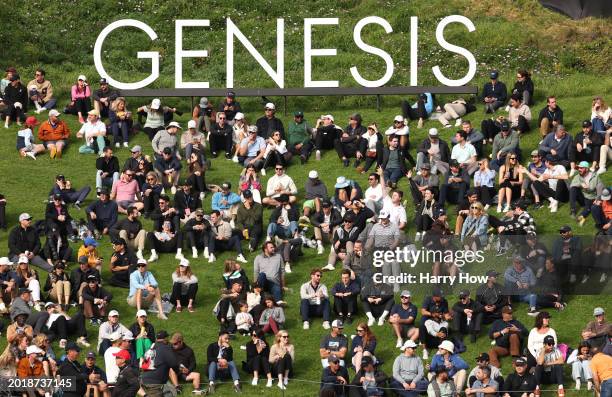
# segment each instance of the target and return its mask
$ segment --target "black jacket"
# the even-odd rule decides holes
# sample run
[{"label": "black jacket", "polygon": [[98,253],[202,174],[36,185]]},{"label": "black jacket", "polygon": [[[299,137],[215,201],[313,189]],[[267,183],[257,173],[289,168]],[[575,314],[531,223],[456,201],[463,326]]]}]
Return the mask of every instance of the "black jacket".
[{"label": "black jacket", "polygon": [[114,226],[117,221],[118,215],[118,207],[116,202],[108,199],[105,203],[100,200],[97,200],[89,205],[86,210],[87,214],[93,211],[96,215],[96,219],[101,221],[105,223],[109,230]]},{"label": "black jacket", "polygon": [[[332,207],[330,217],[329,225],[331,231],[335,227],[342,224],[343,220],[340,212],[336,208]],[[311,219],[311,222],[314,227],[319,227],[324,221],[325,216],[323,210],[319,212],[315,212]]]},{"label": "black jacket", "polygon": [[164,384],[169,380],[169,370],[173,369],[175,373],[179,374],[179,363],[174,354],[171,346],[167,344],[156,341],[152,348],[155,352],[155,358],[154,360],[155,370],[143,371],[141,375],[141,382],[146,385]]},{"label": "black jacket", "polygon": [[[591,142],[588,146],[591,152],[595,154],[594,159],[599,159],[600,148],[604,141],[604,136],[592,130],[588,136]],[[578,153],[577,148],[577,143],[582,145],[585,137],[584,132],[579,132],[576,136],[569,151],[569,160],[572,162],[576,162]],[[583,148],[583,154],[584,152],[584,146]]]},{"label": "black jacket", "polygon": [[[226,124],[222,127],[217,123],[215,123],[211,128],[211,134],[217,136],[232,136],[233,132],[232,128],[230,125]],[[230,119],[228,115],[227,117],[229,119]]]},{"label": "black jacket", "polygon": [[[363,384],[360,380],[365,374],[365,370],[361,369],[355,375],[355,376],[350,384],[352,386],[349,391],[349,397],[367,397],[366,391],[362,388]],[[377,368],[374,368],[374,377],[377,387],[386,387],[386,384],[388,377],[385,373]]]},{"label": "black jacket", "polygon": [[[450,159],[451,153],[450,149],[447,143],[443,139],[438,139],[440,152],[440,160],[443,162],[449,163]],[[428,159],[429,157],[428,151],[431,147],[431,141],[428,137],[422,141],[422,142],[418,148],[416,153],[423,153]]]},{"label": "black jacket", "polygon": [[[145,321],[144,327],[147,334],[147,338],[153,343],[155,343],[155,330],[153,325],[147,321]],[[130,333],[131,331],[135,339],[140,333],[140,327],[137,321],[129,327]]]},{"label": "black jacket", "polygon": [[78,290],[80,289],[81,284],[87,282],[87,277],[91,275],[95,275],[98,279],[102,279],[101,278],[100,274],[97,269],[93,268],[88,268],[85,272],[81,271],[79,266],[72,271],[70,276],[71,284],[71,291],[73,298],[77,297]]},{"label": "black jacket", "polygon": [[492,97],[497,98],[497,100],[505,103],[507,100],[507,87],[503,82],[497,81],[494,87],[491,82],[487,82],[484,86],[482,96],[483,99],[487,97]]},{"label": "black jacket", "polygon": [[[137,270],[137,258],[129,248],[125,248],[124,252],[122,253],[113,252],[111,256],[111,261],[116,257],[115,262],[111,262],[111,278],[108,282],[114,286],[124,288],[129,288],[129,276],[133,271]],[[128,270],[121,270],[113,271],[114,268],[128,266]]]},{"label": "black jacket", "polygon": [[275,117],[268,119],[265,115],[256,121],[256,125],[258,129],[258,135],[266,139],[270,138],[273,132],[279,131],[283,140],[286,139],[285,132],[283,124],[281,120]]},{"label": "black jacket", "polygon": [[31,226],[25,229],[19,225],[11,230],[8,241],[9,253],[11,256],[25,253],[26,250],[38,255],[41,247],[38,231]]},{"label": "black jacket", "polygon": [[110,178],[115,173],[119,173],[120,171],[119,166],[119,162],[116,156],[112,156],[109,160],[105,157],[98,157],[96,160],[96,169],[100,171],[108,173]]},{"label": "black jacket", "polygon": [[524,91],[528,91],[530,95],[530,99],[528,104],[527,102],[526,105],[531,106],[533,105],[534,86],[533,82],[530,77],[528,77],[523,81],[516,81],[512,92],[513,94],[516,93],[520,94],[522,97],[522,95]]},{"label": "black jacket", "polygon": [[122,368],[121,367],[112,393],[112,397],[135,397],[140,387],[139,372],[134,366],[127,365]]},{"label": "black jacket", "polygon": [[[290,222],[292,221],[296,221],[297,222],[299,217],[298,212],[295,206],[296,205],[290,205],[290,209],[287,210],[288,217]],[[282,206],[277,206],[272,212],[270,218],[270,223],[276,223],[281,214],[282,210]]]},{"label": "black jacket", "polygon": [[65,359],[61,364],[58,369],[58,375],[65,377],[72,377],[75,382],[75,391],[63,391],[63,396],[68,397],[82,397],[85,393],[87,385],[88,376],[82,372],[82,368],[81,364],[77,361],[72,361]]},{"label": "black jacket", "polygon": [[540,125],[542,120],[546,118],[551,122],[556,120],[559,124],[563,124],[563,112],[562,110],[558,105],[555,111],[550,111],[546,105],[540,112],[539,114],[538,121],[538,126]]},{"label": "black jacket", "polygon": [[202,203],[199,197],[198,191],[191,190],[190,195],[186,194],[182,189],[176,192],[174,199],[174,207],[178,211],[179,217],[183,218],[186,213],[185,209],[189,208],[192,213],[197,209],[202,207]]},{"label": "black jacket", "polygon": [[187,345],[183,343],[183,347],[180,349],[172,349],[180,365],[181,364],[191,372],[195,370],[197,365],[195,355],[193,349]]},{"label": "black jacket", "polygon": [[354,145],[359,145],[361,140],[361,136],[367,132],[367,128],[360,124],[353,128],[349,125],[345,128],[344,132],[350,136],[342,138],[342,135],[339,139],[343,144]]},{"label": "black jacket", "polygon": [[[407,170],[407,168],[405,162],[405,155],[404,150],[398,147],[397,152],[398,150],[400,168],[402,173],[402,174],[406,174]],[[389,160],[391,149],[390,151],[389,147],[384,147],[383,152],[381,168],[386,169]]]},{"label": "black jacket", "polygon": [[155,170],[163,174],[165,170],[166,171],[172,169],[178,172],[182,167],[181,163],[176,156],[177,155],[173,155],[168,161],[162,157],[158,157],[155,161],[154,166]]},{"label": "black jacket", "polygon": [[28,102],[29,102],[28,93],[26,88],[20,81],[15,87],[11,83],[5,88],[5,92],[2,97],[4,101],[7,105],[12,105],[16,102],[20,102],[22,105],[22,109],[24,113],[27,112]]},{"label": "black jacket", "polygon": [[[208,346],[207,351],[207,368],[210,363],[214,362],[218,362],[218,358],[220,349],[218,342],[213,342]],[[229,362],[233,361],[233,349],[230,345],[229,347],[224,349],[222,354],[222,358],[223,358]]]},{"label": "black jacket", "polygon": [[99,284],[95,292],[88,285],[83,288],[82,292],[82,296],[83,300],[91,301],[92,302],[96,299],[104,299],[109,304],[112,299],[112,294],[103,288]]},{"label": "black jacket", "polygon": [[119,237],[119,231],[125,230],[127,234],[129,239],[135,238],[138,233],[142,228],[142,225],[140,221],[136,219],[132,221],[128,218],[125,218],[115,223],[115,224],[109,233],[114,237]]},{"label": "black jacket", "polygon": [[[55,222],[58,224],[63,224],[70,221],[72,219],[65,204],[62,204],[58,213],[55,206],[52,202],[47,204],[46,208],[45,217],[46,220]],[[59,221],[58,218],[59,215],[63,215],[67,218],[63,221]]]}]

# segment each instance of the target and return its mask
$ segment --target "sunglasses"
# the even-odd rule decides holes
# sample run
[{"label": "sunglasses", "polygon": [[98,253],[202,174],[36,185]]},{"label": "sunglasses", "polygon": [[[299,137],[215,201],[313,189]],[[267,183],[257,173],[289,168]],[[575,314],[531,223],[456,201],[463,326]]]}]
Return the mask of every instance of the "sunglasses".
[{"label": "sunglasses", "polygon": [[480,207],[476,206],[471,206],[470,209],[480,209]]},{"label": "sunglasses", "polygon": [[403,296],[399,299],[408,299],[411,297],[405,296]]},{"label": "sunglasses", "polygon": [[318,277],[322,277],[322,275],[317,273],[318,274],[314,274],[314,276]]},{"label": "sunglasses", "polygon": [[283,170],[283,168],[281,167],[277,167],[279,168],[275,168],[275,170]]},{"label": "sunglasses", "polygon": [[357,332],[364,332],[364,329],[357,329]]},{"label": "sunglasses", "polygon": [[223,117],[219,117],[219,120],[224,120],[227,118]]},{"label": "sunglasses", "polygon": [[154,178],[148,178],[145,180],[149,181],[153,181],[156,179]]},{"label": "sunglasses", "polygon": [[138,268],[142,267],[146,267],[146,265],[144,264],[140,264],[136,267],[140,267]]},{"label": "sunglasses", "polygon": [[514,157],[511,157],[510,160],[515,160],[518,158]]},{"label": "sunglasses", "polygon": [[131,173],[126,173],[125,175],[129,177],[133,177],[135,175]]},{"label": "sunglasses", "polygon": [[281,338],[287,339],[290,337],[287,335],[282,335]]}]

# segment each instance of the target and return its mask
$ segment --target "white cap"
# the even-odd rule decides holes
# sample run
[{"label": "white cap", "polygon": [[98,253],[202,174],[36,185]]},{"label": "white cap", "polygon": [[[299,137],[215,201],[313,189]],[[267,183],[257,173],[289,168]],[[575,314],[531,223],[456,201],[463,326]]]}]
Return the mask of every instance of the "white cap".
[{"label": "white cap", "polygon": [[37,346],[35,345],[31,345],[27,347],[26,352],[27,355],[34,354],[42,354],[45,352]]},{"label": "white cap", "polygon": [[16,108],[21,108],[19,109],[23,108],[23,106],[21,102],[15,102],[13,106]]},{"label": "white cap", "polygon": [[265,107],[266,109],[270,109],[275,110],[275,105],[273,103],[269,102],[267,103],[266,103]]},{"label": "white cap", "polygon": [[440,350],[441,349],[447,350],[448,352],[453,353],[454,351],[454,345],[451,341],[447,340],[445,340],[441,342],[442,343],[438,346]]},{"label": "white cap", "polygon": [[193,129],[197,128],[197,124],[195,120],[189,120],[187,124],[187,128],[189,129]]},{"label": "white cap", "polygon": [[108,317],[119,316],[119,312],[116,310],[111,310],[108,315]]},{"label": "white cap", "polygon": [[400,350],[403,351],[407,349],[408,348],[416,348],[417,346],[417,345],[413,340],[409,339],[400,347]]},{"label": "white cap", "polygon": [[190,263],[188,259],[184,258],[183,257],[180,261],[179,265],[182,267],[189,267],[190,265]]},{"label": "white cap", "polygon": [[334,328],[340,328],[340,329],[344,328],[344,326],[343,322],[337,319],[335,320],[333,320],[331,325],[333,329]]},{"label": "white cap", "polygon": [[86,76],[81,74],[81,75],[78,76],[77,80],[81,80],[86,82],[87,80]]},{"label": "white cap", "polygon": [[175,127],[182,130],[182,128],[178,122],[174,121],[170,122],[166,127],[166,129],[167,129],[171,127]]},{"label": "white cap", "polygon": [[138,259],[137,264],[148,264],[148,263],[143,257],[142,259]]},{"label": "white cap", "polygon": [[323,114],[322,119],[328,118],[326,119],[330,119],[333,123],[334,121],[334,117],[330,114],[326,114],[328,115],[324,115]]},{"label": "white cap", "polygon": [[32,216],[28,213],[21,213],[19,217],[19,221],[22,221],[32,219]]},{"label": "white cap", "polygon": [[136,315],[137,319],[139,317],[143,317],[141,316],[147,317],[147,314],[145,310],[141,309],[137,311]]},{"label": "white cap", "polygon": [[396,115],[394,119],[394,121],[400,122],[404,122],[404,120],[403,116],[399,115]]},{"label": "white cap", "polygon": [[128,330],[122,334],[122,339],[125,340],[132,340],[134,339],[133,334],[132,332]]},{"label": "white cap", "polygon": [[315,170],[311,170],[308,175],[308,178],[313,179],[317,179],[318,177],[319,176],[317,171]]},{"label": "white cap", "polygon": [[113,332],[113,333],[109,335],[109,340],[112,342],[114,342],[121,339],[122,338],[122,334],[119,332]]},{"label": "white cap", "polygon": [[150,108],[154,110],[158,110],[160,108],[161,104],[161,102],[159,98],[154,98],[151,103]]},{"label": "white cap", "polygon": [[390,217],[390,215],[388,211],[384,209],[381,209],[378,216],[379,219],[385,219]]},{"label": "white cap", "polygon": [[437,128],[430,128],[429,131],[429,136],[438,136],[438,132]]},{"label": "white cap", "polygon": [[18,263],[20,264],[23,263],[27,263],[25,264],[29,263],[29,259],[28,257],[24,255],[20,255],[18,259]]},{"label": "white cap", "polygon": [[250,125],[249,127],[248,125],[248,132],[252,132],[256,133],[258,132],[258,128],[254,125]]},{"label": "white cap", "polygon": [[237,112],[234,117],[234,120],[243,120],[245,117],[245,115],[241,112]]},{"label": "white cap", "polygon": [[51,117],[55,117],[60,116],[60,112],[58,110],[54,109],[53,109],[49,111],[48,116]]},{"label": "white cap", "polygon": [[14,263],[10,262],[10,261],[8,257],[0,257],[0,266],[3,265],[11,265]]}]

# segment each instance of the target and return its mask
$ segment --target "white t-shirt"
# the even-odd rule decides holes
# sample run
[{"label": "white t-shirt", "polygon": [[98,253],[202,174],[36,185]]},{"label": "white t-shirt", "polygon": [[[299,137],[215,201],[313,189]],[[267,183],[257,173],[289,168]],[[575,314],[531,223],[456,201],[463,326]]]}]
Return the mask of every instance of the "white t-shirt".
[{"label": "white t-shirt", "polygon": [[114,354],[122,350],[118,347],[112,346],[105,351],[104,356],[105,366],[105,370],[107,377],[107,382],[111,384],[115,384],[120,371],[119,367],[117,366]]},{"label": "white t-shirt", "polygon": [[396,206],[388,195],[384,201],[383,209],[387,211],[390,215],[390,222],[394,224],[399,227],[400,223],[407,223],[407,219],[406,210],[401,204]]},{"label": "white t-shirt", "polygon": [[91,145],[94,139],[94,134],[101,132],[106,133],[106,126],[102,121],[98,120],[97,122],[93,124],[89,122],[84,123],[79,131],[79,133],[83,134],[85,141],[87,145]]},{"label": "white t-shirt", "polygon": [[371,186],[367,189],[365,193],[365,197],[366,201],[370,200],[376,202],[382,199],[383,193],[382,186],[379,182],[376,186],[372,187]]},{"label": "white t-shirt", "polygon": [[[549,175],[555,177],[562,175],[567,174],[567,172],[564,166],[559,164],[557,164],[551,169],[547,168],[544,172],[543,175]],[[547,181],[549,185],[549,186],[552,190],[556,190],[557,184],[559,180],[557,179],[548,179]]]},{"label": "white t-shirt", "polygon": [[474,147],[471,143],[467,142],[462,148],[460,144],[456,144],[453,148],[451,154],[451,159],[457,160],[461,164],[468,162],[472,157],[477,155],[476,151]]},{"label": "white t-shirt", "polygon": [[367,140],[367,147],[369,151],[376,151],[376,147],[378,140],[378,135],[376,134],[371,135],[367,132],[362,135],[362,138]]}]

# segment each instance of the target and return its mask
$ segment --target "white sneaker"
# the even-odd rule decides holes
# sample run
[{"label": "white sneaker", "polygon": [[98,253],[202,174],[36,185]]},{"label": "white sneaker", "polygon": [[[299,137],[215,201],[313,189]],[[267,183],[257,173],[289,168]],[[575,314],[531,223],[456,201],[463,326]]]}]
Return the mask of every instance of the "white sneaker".
[{"label": "white sneaker", "polygon": [[209,258],[209,252],[208,247],[205,247],[203,252],[203,256],[206,258]]},{"label": "white sneaker", "polygon": [[581,386],[581,382],[580,379],[576,379],[576,383],[575,388],[576,390],[580,390]]},{"label": "white sneaker", "polygon": [[321,152],[320,150],[316,150],[315,155],[316,160],[319,161],[321,160]]},{"label": "white sneaker", "polygon": [[236,257],[236,261],[243,263],[247,263],[247,261],[245,257],[241,254],[240,254]]},{"label": "white sneaker", "polygon": [[326,266],[321,269],[324,270],[331,271],[335,270],[335,268],[333,264],[327,264]]},{"label": "white sneaker", "polygon": [[205,194],[204,192],[200,192],[199,197],[202,202],[205,198]]},{"label": "white sneaker", "polygon": [[40,114],[42,110],[42,108],[39,108],[35,110],[35,114]]},{"label": "white sneaker", "polygon": [[171,189],[171,194],[174,195],[175,195],[177,190],[175,186],[172,186]]},{"label": "white sneaker", "polygon": [[324,248],[322,244],[318,245],[317,246],[317,254],[320,255],[324,253]]},{"label": "white sneaker", "polygon": [[417,232],[415,235],[415,242],[417,242],[421,240],[421,232]]},{"label": "white sneaker", "polygon": [[288,385],[289,379],[288,377],[284,377],[283,379],[283,383],[286,387]]},{"label": "white sneaker", "polygon": [[553,199],[551,202],[550,209],[551,213],[556,213],[558,209],[558,205],[559,203],[558,201]]},{"label": "white sneaker", "polygon": [[401,348],[403,346],[403,342],[402,338],[399,338],[397,339],[396,348]]},{"label": "white sneaker", "polygon": [[209,254],[208,259],[208,263],[214,263],[216,259],[214,254]]},{"label": "white sneaker", "polygon": [[505,213],[509,211],[510,211],[510,206],[507,204],[506,204],[503,209],[504,214]]},{"label": "white sneaker", "polygon": [[66,339],[61,339],[59,342],[59,347],[63,349],[66,347],[67,341]]},{"label": "white sneaker", "polygon": [[601,282],[599,283],[604,283],[606,281],[607,277],[606,273],[602,273],[602,274],[599,281]]},{"label": "white sneaker", "polygon": [[34,160],[36,160],[36,157],[34,153],[30,151],[29,151],[25,153],[27,154],[26,155],[33,159]]},{"label": "white sneaker", "polygon": [[120,148],[120,144],[118,141],[116,144],[115,142],[115,147],[118,148]]},{"label": "white sneaker", "polygon": [[235,229],[235,223],[234,219],[231,219],[229,223],[231,228],[234,229]]},{"label": "white sneaker", "polygon": [[195,248],[192,248],[192,258],[194,259],[198,258],[198,253],[197,248],[193,247]]},{"label": "white sneaker", "polygon": [[455,127],[460,127],[462,124],[462,119],[460,118],[458,118],[455,123]]},{"label": "white sneaker", "polygon": [[271,388],[273,384],[272,379],[268,379],[266,385],[266,387],[270,388],[270,386]]},{"label": "white sneaker", "polygon": [[502,212],[502,208],[501,205],[498,205],[497,208],[497,213],[501,213]]},{"label": "white sneaker", "polygon": [[251,385],[256,386],[258,382],[258,378],[253,378],[251,384]]},{"label": "white sneaker", "polygon": [[168,320],[168,317],[162,312],[157,314],[157,318],[163,320]]},{"label": "white sneaker", "polygon": [[290,273],[292,272],[291,268],[290,263],[286,263],[284,269],[285,273]]},{"label": "white sneaker", "polygon": [[128,142],[124,142],[123,145],[124,148],[128,148],[129,146]]},{"label": "white sneaker", "polygon": [[265,168],[262,168],[260,171],[260,172],[262,176],[266,176],[266,172]]},{"label": "white sneaker", "polygon": [[7,310],[6,306],[4,302],[0,302],[0,313],[6,313],[7,311]]},{"label": "white sneaker", "polygon": [[598,175],[600,175],[606,172],[606,168],[605,167],[603,168],[599,168],[597,172]]},{"label": "white sneaker", "polygon": [[423,349],[422,358],[424,360],[428,360],[429,358],[428,351],[425,347],[425,349]]},{"label": "white sneaker", "polygon": [[377,324],[379,325],[377,326],[383,326],[385,322],[385,318],[381,316],[379,319]]},{"label": "white sneaker", "polygon": [[308,321],[304,321],[303,324],[303,328],[304,330],[308,330],[310,327],[309,323]]},{"label": "white sneaker", "polygon": [[277,387],[278,385],[279,389],[284,390],[286,390],[286,386],[283,383],[279,382],[278,381]]},{"label": "white sneaker", "polygon": [[373,317],[368,317],[368,321],[367,324],[369,327],[373,326],[375,322],[375,318]]},{"label": "white sneaker", "polygon": [[488,211],[488,210],[490,207],[489,203],[488,205],[487,203],[484,207],[484,211]]},{"label": "white sneaker", "polygon": [[144,256],[142,250],[138,250],[136,254],[137,258],[140,259],[144,259]]},{"label": "white sneaker", "polygon": [[232,161],[236,163],[240,162],[239,161],[238,157],[236,154],[234,157],[233,155]]},{"label": "white sneaker", "polygon": [[575,274],[571,274],[570,277],[569,282],[571,283],[575,283],[577,278]]},{"label": "white sneaker", "polygon": [[445,127],[443,128],[447,129],[452,128],[452,125],[451,124],[447,124],[443,126]]},{"label": "white sneaker", "polygon": [[157,254],[151,254],[151,255],[148,260],[149,263],[154,262],[159,258]]},{"label": "white sneaker", "polygon": [[179,260],[184,259],[184,257],[182,253],[183,252],[177,252],[175,256],[175,259]]},{"label": "white sneaker", "polygon": [[590,379],[587,383],[587,390],[590,390],[588,391],[592,390],[593,386],[593,383]]},{"label": "white sneaker", "polygon": [[91,345],[87,340],[85,337],[82,336],[78,338],[76,342],[78,343],[76,344],[86,347],[90,347]]},{"label": "white sneaker", "polygon": [[322,327],[327,330],[328,329],[330,328],[330,324],[329,321],[325,321],[322,323]]}]

